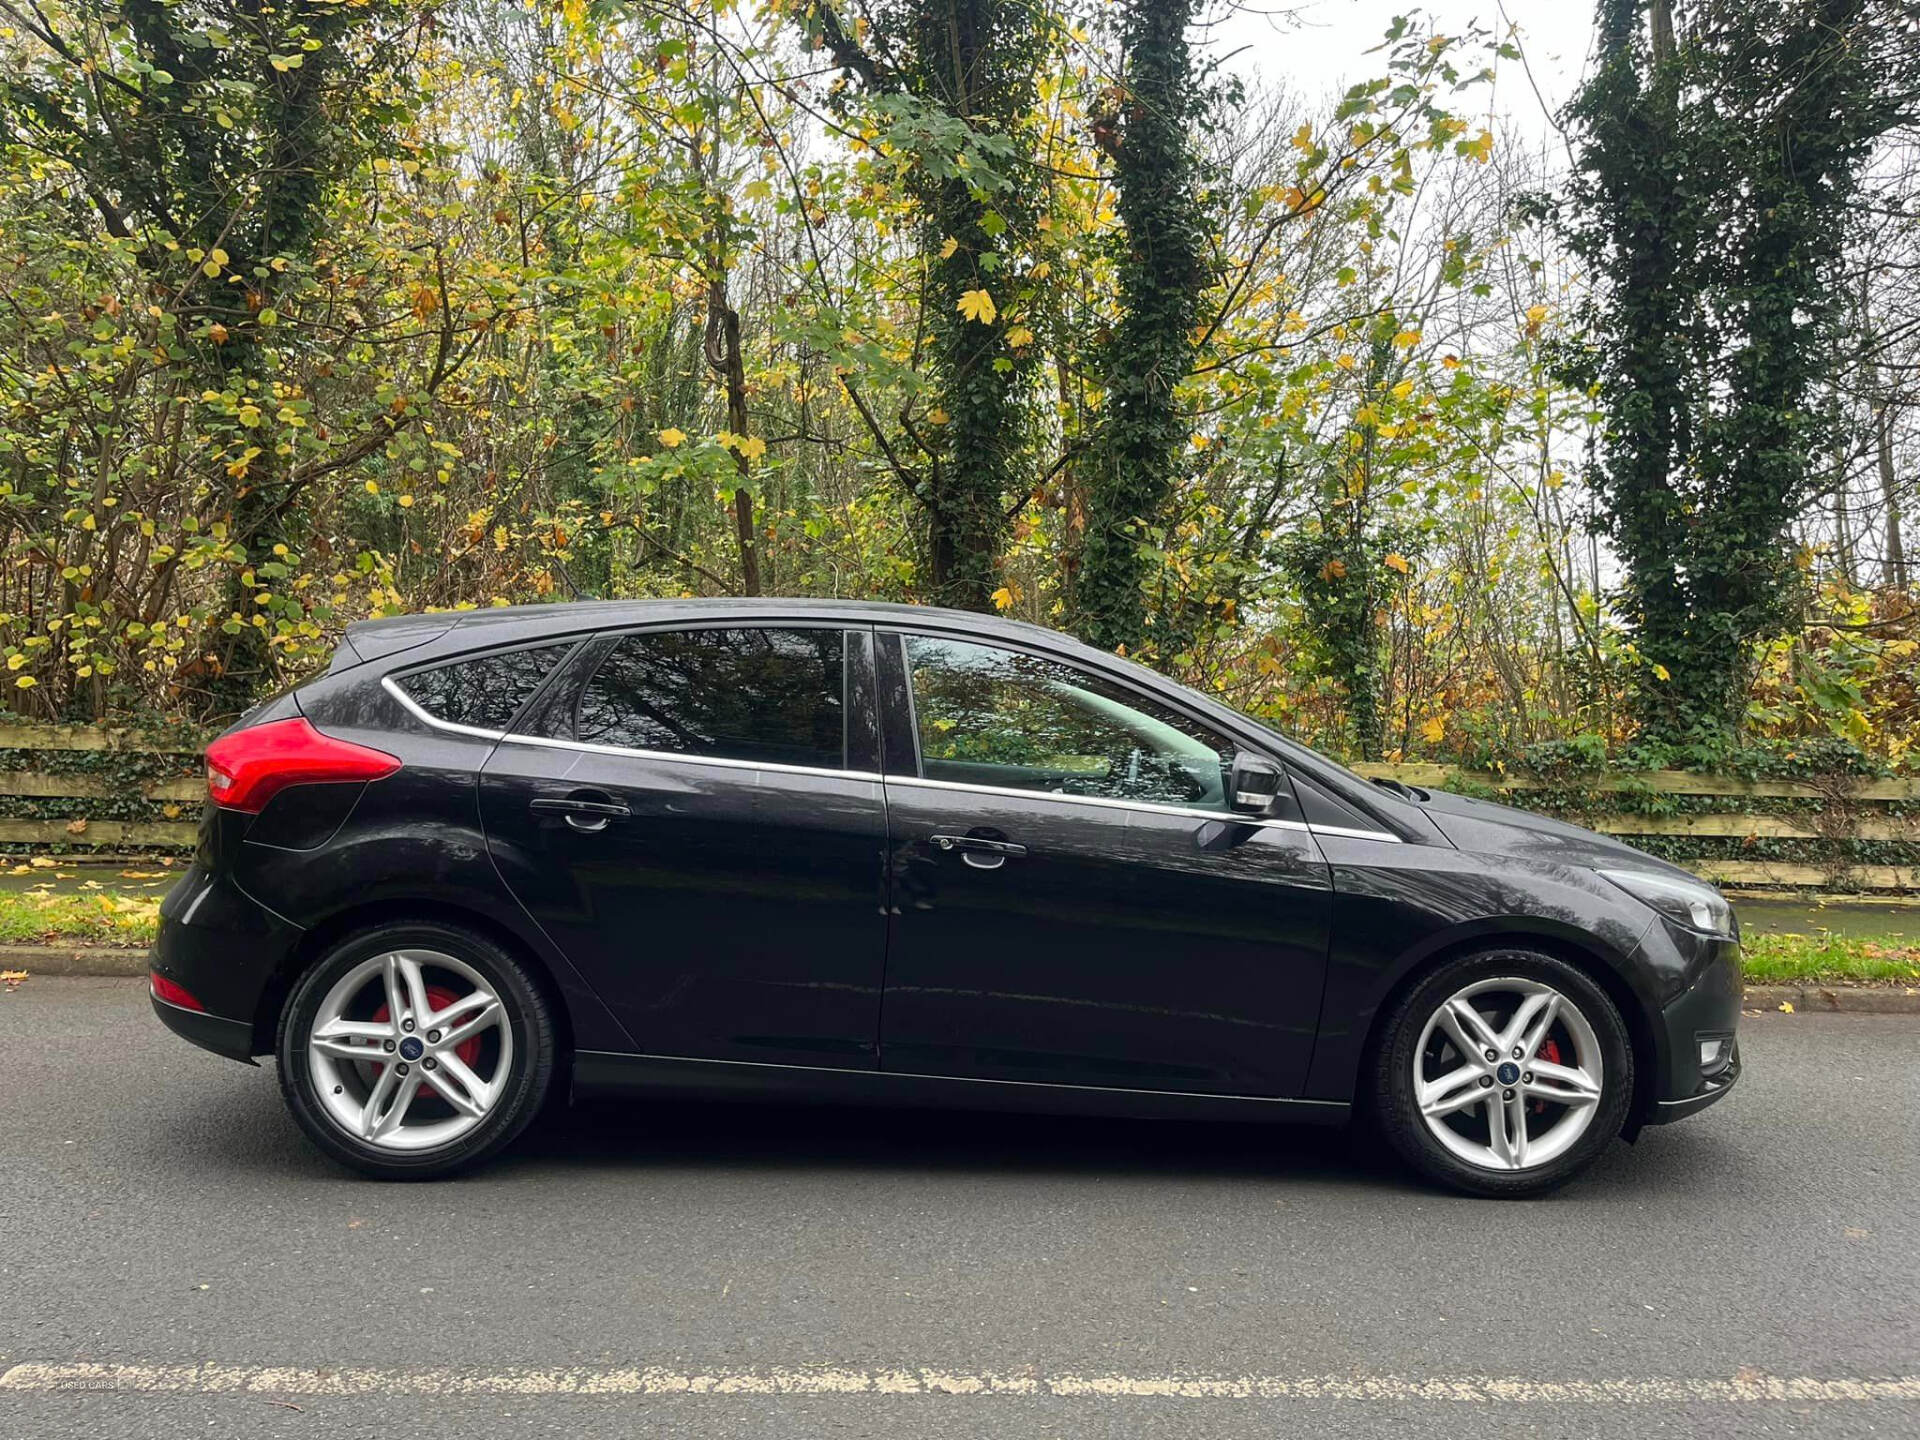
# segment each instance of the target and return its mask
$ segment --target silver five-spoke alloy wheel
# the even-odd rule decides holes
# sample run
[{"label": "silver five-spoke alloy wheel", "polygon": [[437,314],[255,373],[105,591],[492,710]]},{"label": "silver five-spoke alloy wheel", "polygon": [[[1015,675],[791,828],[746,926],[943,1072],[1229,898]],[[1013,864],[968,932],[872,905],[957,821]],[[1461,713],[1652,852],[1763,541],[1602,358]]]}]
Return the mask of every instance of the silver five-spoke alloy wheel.
[{"label": "silver five-spoke alloy wheel", "polygon": [[505,1088],[513,1059],[513,1035],[501,997],[476,969],[452,955],[429,949],[402,949],[373,956],[350,969],[329,989],[317,1008],[305,1048],[314,1089],[327,1115],[348,1137],[382,1149],[400,1151],[428,1150],[460,1139],[486,1120]]},{"label": "silver five-spoke alloy wheel", "polygon": [[1427,1020],[1412,1058],[1414,1100],[1429,1131],[1450,1153],[1469,1164],[1495,1170],[1522,1171],[1546,1165],[1574,1145],[1592,1124],[1606,1082],[1600,1044],[1592,1026],[1571,998],[1541,981],[1516,976],[1478,980],[1448,997]]}]

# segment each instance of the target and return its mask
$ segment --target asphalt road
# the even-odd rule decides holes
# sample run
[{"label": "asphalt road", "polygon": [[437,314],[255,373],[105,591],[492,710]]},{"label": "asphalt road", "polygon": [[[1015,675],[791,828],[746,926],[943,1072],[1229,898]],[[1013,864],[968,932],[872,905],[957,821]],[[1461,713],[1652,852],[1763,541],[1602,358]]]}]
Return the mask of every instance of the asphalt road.
[{"label": "asphalt road", "polygon": [[1588,1179],[1542,1203],[1480,1203],[1427,1190],[1340,1137],[1320,1132],[737,1106],[581,1110],[529,1137],[484,1173],[453,1183],[390,1187],[349,1178],[310,1152],[283,1114],[273,1076],[197,1052],[159,1029],[136,981],[34,979],[0,998],[0,1436],[706,1435],[943,1437],[1395,1435],[1920,1435],[1920,1023],[1903,1017],[1764,1015],[1746,1021],[1743,1087],[1717,1110],[1614,1149]]}]

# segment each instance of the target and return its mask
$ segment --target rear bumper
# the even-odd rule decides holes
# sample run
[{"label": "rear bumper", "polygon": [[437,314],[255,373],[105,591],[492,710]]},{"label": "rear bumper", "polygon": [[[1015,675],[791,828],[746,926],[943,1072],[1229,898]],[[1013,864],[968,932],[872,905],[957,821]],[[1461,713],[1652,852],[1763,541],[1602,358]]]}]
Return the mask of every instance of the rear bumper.
[{"label": "rear bumper", "polygon": [[253,1025],[248,1021],[231,1019],[188,1009],[162,1000],[157,997],[150,997],[156,1015],[170,1030],[197,1045],[216,1054],[248,1064],[258,1063],[252,1058]]},{"label": "rear bumper", "polygon": [[212,1051],[241,1060],[270,1050],[273,1042],[268,990],[304,932],[259,905],[230,881],[195,864],[176,884],[162,903],[156,939],[149,961],[151,971],[185,990],[204,1010],[194,1010],[155,999],[156,1014],[176,1033]]}]

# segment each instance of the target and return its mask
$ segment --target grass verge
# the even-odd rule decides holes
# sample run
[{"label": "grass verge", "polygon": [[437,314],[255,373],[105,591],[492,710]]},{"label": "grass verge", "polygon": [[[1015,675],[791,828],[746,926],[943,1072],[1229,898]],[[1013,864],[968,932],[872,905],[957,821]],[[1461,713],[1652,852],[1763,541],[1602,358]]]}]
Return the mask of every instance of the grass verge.
[{"label": "grass verge", "polygon": [[1845,937],[1823,932],[1811,935],[1789,934],[1760,934],[1747,937],[1744,950],[1746,976],[1750,982],[1765,984],[1806,983],[1904,984],[1920,986],[1920,947],[1902,937],[1865,938]]},{"label": "grass verge", "polygon": [[[1822,932],[1814,934],[1753,934],[1746,939],[1745,974],[1753,983],[1855,983],[1920,985],[1920,945],[1901,937],[1857,938]],[[157,922],[159,894],[130,894],[102,890],[77,894],[41,892],[0,893],[0,944],[63,944],[88,943],[144,948],[152,943]]]},{"label": "grass verge", "polygon": [[63,944],[86,943],[145,948],[153,942],[161,896],[117,893],[103,890],[76,894],[32,891],[0,894],[0,944]]}]

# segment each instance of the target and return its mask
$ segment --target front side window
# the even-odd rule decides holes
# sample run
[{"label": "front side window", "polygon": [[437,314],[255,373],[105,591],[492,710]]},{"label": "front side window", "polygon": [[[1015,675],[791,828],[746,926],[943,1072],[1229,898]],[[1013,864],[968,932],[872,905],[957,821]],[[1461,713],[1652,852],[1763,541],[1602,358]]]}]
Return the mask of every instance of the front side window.
[{"label": "front side window", "polygon": [[906,640],[923,776],[928,779],[1224,811],[1233,746],[1200,724],[1144,695],[1061,661],[963,641],[913,635]]},{"label": "front side window", "polygon": [[589,743],[680,755],[831,769],[845,768],[844,638],[841,630],[750,627],[657,632],[624,636],[582,691],[570,738]]},{"label": "front side window", "polygon": [[504,731],[552,668],[571,648],[570,643],[506,651],[462,659],[397,678],[394,683],[428,715],[448,723],[490,731]]}]

